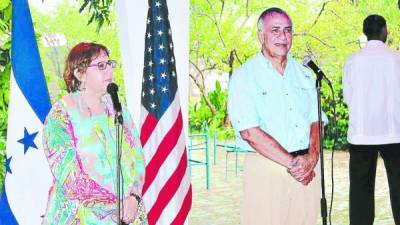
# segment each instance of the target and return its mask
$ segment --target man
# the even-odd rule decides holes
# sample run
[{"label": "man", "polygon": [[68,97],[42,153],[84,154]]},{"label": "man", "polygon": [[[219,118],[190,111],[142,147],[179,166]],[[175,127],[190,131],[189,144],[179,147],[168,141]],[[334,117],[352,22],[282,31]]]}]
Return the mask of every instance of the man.
[{"label": "man", "polygon": [[260,16],[258,22],[258,37],[262,50],[233,73],[229,84],[228,107],[231,122],[236,132],[255,150],[257,154],[246,154],[244,173],[244,196],[241,212],[241,224],[248,225],[297,225],[301,224],[310,225],[316,224],[319,211],[320,183],[319,173],[316,167],[319,157],[318,119],[315,81],[309,71],[291,57],[288,53],[292,44],[292,21],[286,12],[278,8],[271,8],[264,11]]},{"label": "man", "polygon": [[396,225],[400,225],[400,54],[392,50],[385,44],[388,35],[385,18],[378,15],[370,15],[364,20],[363,31],[369,41],[364,48],[352,54],[347,60],[344,66],[343,85],[343,95],[349,109],[349,118],[348,141],[350,145],[350,225],[372,225],[374,220],[374,195],[377,157],[379,152],[384,161],[388,178],[392,211]]}]

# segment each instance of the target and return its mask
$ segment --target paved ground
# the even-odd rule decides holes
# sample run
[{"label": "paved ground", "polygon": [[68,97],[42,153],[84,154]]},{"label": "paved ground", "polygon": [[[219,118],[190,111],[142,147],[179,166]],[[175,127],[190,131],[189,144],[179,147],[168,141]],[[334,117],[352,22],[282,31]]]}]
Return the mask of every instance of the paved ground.
[{"label": "paved ground", "polygon": [[[213,166],[212,148],[210,153],[211,171],[211,186],[209,190],[206,189],[205,175],[205,171],[204,167],[192,167],[193,201],[192,209],[189,216],[189,221],[190,225],[233,225],[240,224],[240,213],[239,208],[242,195],[242,179],[243,172],[241,171],[244,154],[238,154],[239,170],[237,176],[235,173],[235,155],[230,153],[228,161],[228,173],[225,177],[225,151],[219,150],[217,156],[217,164]],[[349,156],[347,152],[335,152],[334,165],[335,186],[334,203],[332,215],[332,224],[337,225],[348,225],[348,160]],[[388,192],[387,181],[382,160],[380,159],[378,165],[376,185],[376,200],[375,225],[394,225],[391,212]],[[325,156],[326,160],[325,165],[326,187],[328,206],[329,207],[331,188],[331,178],[330,163],[331,151],[326,151]],[[195,153],[192,157],[200,158],[204,156],[199,153]]]}]

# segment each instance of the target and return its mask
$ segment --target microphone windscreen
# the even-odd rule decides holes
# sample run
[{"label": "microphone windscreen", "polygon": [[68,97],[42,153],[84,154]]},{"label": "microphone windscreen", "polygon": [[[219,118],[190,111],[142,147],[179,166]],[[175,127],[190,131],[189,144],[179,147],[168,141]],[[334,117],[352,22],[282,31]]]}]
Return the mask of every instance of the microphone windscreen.
[{"label": "microphone windscreen", "polygon": [[304,55],[303,61],[303,65],[306,66],[307,66],[310,61],[312,60],[311,56],[307,55],[305,57]]},{"label": "microphone windscreen", "polygon": [[107,85],[107,91],[109,94],[118,92],[118,87],[115,83],[111,83]]}]

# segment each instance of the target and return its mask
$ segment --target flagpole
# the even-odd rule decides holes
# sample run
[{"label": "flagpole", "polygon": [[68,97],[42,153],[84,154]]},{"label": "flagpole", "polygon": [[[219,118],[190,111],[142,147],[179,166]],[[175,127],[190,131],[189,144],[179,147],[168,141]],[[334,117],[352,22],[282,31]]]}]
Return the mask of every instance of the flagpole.
[{"label": "flagpole", "polygon": [[119,143],[120,143],[120,128],[121,124],[119,122],[117,118],[117,113],[115,118],[116,136],[116,151],[117,155],[116,159],[117,167],[117,221],[119,222],[116,222],[120,225],[122,224],[121,215],[121,151],[120,147],[121,147]]}]

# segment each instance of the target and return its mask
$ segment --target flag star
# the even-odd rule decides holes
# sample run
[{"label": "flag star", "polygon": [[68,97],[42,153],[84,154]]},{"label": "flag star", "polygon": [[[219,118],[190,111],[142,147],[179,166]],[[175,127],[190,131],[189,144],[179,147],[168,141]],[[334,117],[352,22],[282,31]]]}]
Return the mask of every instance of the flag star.
[{"label": "flag star", "polygon": [[162,90],[161,90],[164,94],[168,89],[166,87],[162,87]]},{"label": "flag star", "polygon": [[159,37],[160,35],[161,37],[163,33],[160,29],[158,32]]},{"label": "flag star", "polygon": [[150,24],[151,22],[151,20],[149,19],[147,19],[147,24]]},{"label": "flag star", "polygon": [[168,32],[170,36],[171,34],[172,36],[172,32],[170,28]]},{"label": "flag star", "polygon": [[150,32],[147,33],[147,38],[151,38],[151,36],[152,36]]},{"label": "flag star", "polygon": [[173,44],[171,42],[170,44],[170,49],[174,48],[173,47]]},{"label": "flag star", "polygon": [[154,77],[152,74],[149,76],[149,80],[151,81],[155,78]]},{"label": "flag star", "polygon": [[172,64],[174,61],[175,61],[173,56],[172,58],[171,56],[171,60],[170,60]]},{"label": "flag star", "polygon": [[151,102],[150,107],[154,109],[156,106],[156,104],[152,103]]},{"label": "flag star", "polygon": [[159,44],[159,49],[162,50],[165,48],[162,43],[160,46]]},{"label": "flag star", "polygon": [[148,66],[151,67],[153,66],[151,65],[155,64],[150,60],[148,63]]},{"label": "flag star", "polygon": [[145,92],[143,90],[142,95],[143,98],[145,96]]},{"label": "flag star", "polygon": [[13,157],[10,157],[6,159],[6,172],[12,174],[11,168],[10,165],[12,158]]},{"label": "flag star", "polygon": [[175,71],[172,71],[172,76],[175,77],[176,75]]},{"label": "flag star", "polygon": [[166,73],[164,72],[162,73],[161,74],[161,78],[165,78],[166,77]]},{"label": "flag star", "polygon": [[143,83],[145,83],[145,79],[143,77],[142,82]]},{"label": "flag star", "polygon": [[150,53],[152,52],[152,48],[150,47],[146,50]]},{"label": "flag star", "polygon": [[29,148],[30,147],[37,149],[38,149],[34,141],[35,138],[38,133],[39,132],[31,133],[30,135],[26,128],[24,128],[24,137],[22,139],[18,140],[18,142],[24,145],[24,153],[25,155]]},{"label": "flag star", "polygon": [[162,58],[160,61],[160,64],[164,64],[165,62],[164,58],[163,60]]},{"label": "flag star", "polygon": [[157,16],[157,18],[156,18],[159,23],[162,19],[162,17],[161,16]]},{"label": "flag star", "polygon": [[156,3],[156,7],[160,7],[161,5],[161,4],[158,0]]},{"label": "flag star", "polygon": [[155,91],[154,89],[150,89],[150,94],[153,95],[154,95]]}]

